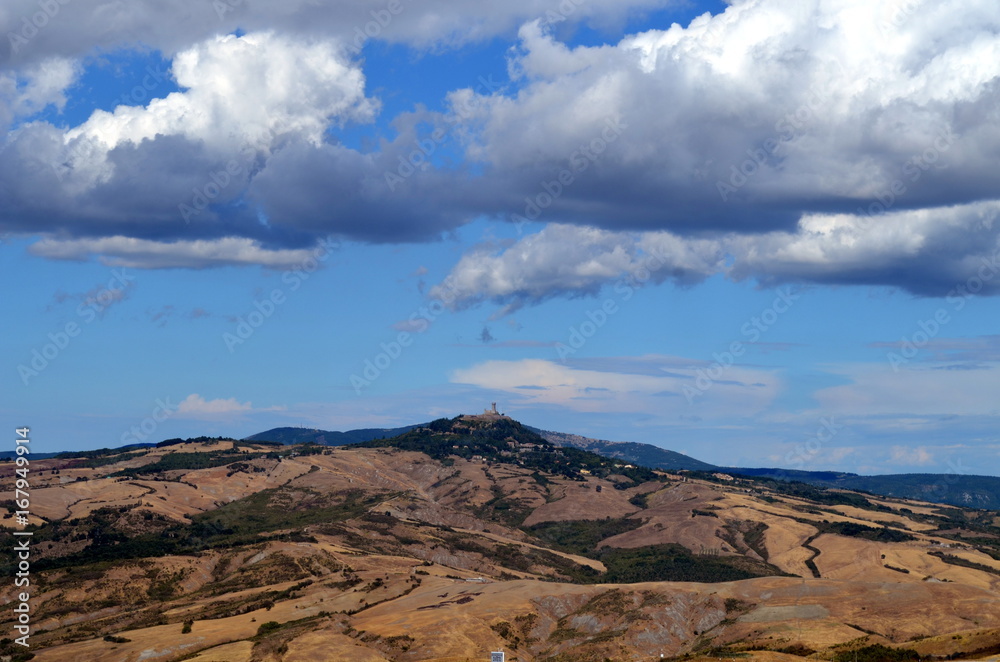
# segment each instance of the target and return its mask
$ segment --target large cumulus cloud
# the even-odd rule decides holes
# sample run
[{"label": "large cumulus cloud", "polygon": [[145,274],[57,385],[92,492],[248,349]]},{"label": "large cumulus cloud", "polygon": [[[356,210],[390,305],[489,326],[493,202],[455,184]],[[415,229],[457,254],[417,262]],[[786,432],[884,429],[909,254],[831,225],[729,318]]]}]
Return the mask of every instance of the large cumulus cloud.
[{"label": "large cumulus cloud", "polygon": [[[922,3],[893,24],[885,19],[883,3],[781,0],[744,0],[718,16],[700,18],[686,28],[675,26],[631,36],[612,46],[566,48],[535,23],[521,29],[521,54],[512,64],[525,86],[516,96],[481,95],[476,106],[479,126],[470,154],[501,171],[529,170],[550,177],[577,147],[598,138],[605,118],[614,117],[628,127],[601,158],[588,185],[569,189],[548,209],[549,218],[611,227],[754,230],[794,226],[805,211],[854,213],[887,191],[899,179],[906,187],[892,202],[893,208],[920,208],[956,204],[997,195],[1000,172],[990,165],[1000,145],[1000,7],[983,2]],[[922,176],[912,181],[913,168]]]},{"label": "large cumulus cloud", "polygon": [[256,2],[245,0],[5,0],[0,11],[0,67],[20,65],[53,56],[78,59],[96,49],[111,50],[124,46],[145,46],[171,55],[221,32],[273,30],[305,36],[335,38],[353,48],[372,38],[429,49],[444,48],[503,35],[522,23],[539,17],[558,25],[585,22],[598,26],[615,25],[631,14],[670,6],[675,0],[563,0],[510,0],[500,3],[464,2],[460,0],[284,0],[280,2]]},{"label": "large cumulus cloud", "polygon": [[553,224],[507,247],[481,246],[462,257],[442,284],[432,289],[430,295],[463,307],[489,300],[508,305],[507,313],[526,303],[538,303],[555,296],[584,296],[596,294],[603,287],[622,278],[630,278],[635,282],[661,282],[670,280],[678,284],[694,284],[723,269],[722,244],[712,240],[686,240],[669,233],[646,233],[641,235],[613,232],[590,227]]},{"label": "large cumulus cloud", "polygon": [[891,285],[920,295],[963,298],[1000,293],[1000,202],[982,202],[943,208],[889,212],[881,215],[815,214],[805,215],[793,230],[752,233],[722,232],[690,238],[667,231],[639,232],[613,231],[555,223],[508,246],[480,246],[462,257],[443,282],[431,290],[431,294],[459,308],[487,301],[505,305],[504,313],[557,296],[575,297],[592,295],[624,278],[640,284],[670,281],[682,285],[693,284],[719,273],[736,280],[752,279],[768,287],[789,283]]},{"label": "large cumulus cloud", "polygon": [[[108,4],[87,16],[72,2],[6,61],[0,84],[6,122],[17,126],[0,147],[0,230],[47,235],[37,253],[73,258],[142,240],[142,254],[237,254],[275,263],[268,251],[301,250],[330,233],[368,241],[427,240],[480,215],[555,223],[552,228],[503,251],[479,249],[458,263],[450,279],[467,303],[489,299],[520,303],[589,292],[627,272],[660,241],[658,281],[693,283],[713,273],[770,281],[889,283],[924,294],[944,294],[994,253],[1000,228],[994,221],[1000,173],[994,166],[1000,143],[1000,7],[989,1],[738,0],[721,13],[597,46],[566,47],[544,18],[552,3],[530,0],[506,3],[492,22],[478,3],[403,3],[377,37],[433,49],[501,33],[524,21],[509,63],[510,86],[452,90],[441,115],[418,108],[390,119],[396,135],[362,152],[338,141],[340,126],[377,121],[380,102],[365,90],[364,64],[352,50],[353,37],[382,7],[372,3],[230,3],[219,16],[209,3]],[[125,43],[143,43],[168,53],[180,91],[145,105],[100,112],[68,131],[43,122],[15,124],[40,104],[61,103],[80,54]],[[572,5],[569,20],[609,21],[666,3],[650,0],[621,3],[594,1]],[[459,147],[457,165],[438,156],[407,174],[399,168],[436,129]],[[5,5],[0,23],[12,27],[37,4],[20,0]],[[195,217],[177,212],[198,190],[215,193]],[[242,36],[217,36],[238,28],[250,31]]]}]

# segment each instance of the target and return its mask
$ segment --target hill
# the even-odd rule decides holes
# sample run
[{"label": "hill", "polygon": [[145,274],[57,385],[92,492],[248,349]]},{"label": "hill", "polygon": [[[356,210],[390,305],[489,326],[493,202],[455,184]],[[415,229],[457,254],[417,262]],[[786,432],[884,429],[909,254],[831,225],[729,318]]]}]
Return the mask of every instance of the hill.
[{"label": "hill", "polygon": [[367,441],[375,439],[397,436],[412,429],[417,426],[406,426],[398,428],[372,428],[351,430],[346,432],[330,431],[297,427],[284,427],[276,428],[244,438],[247,441],[272,441],[288,445],[310,443],[332,446],[336,446]]},{"label": "hill", "polygon": [[624,485],[635,486],[657,478],[655,472],[645,467],[628,464],[575,448],[556,446],[529,428],[505,416],[493,415],[461,416],[452,419],[439,419],[395,437],[358,443],[358,447],[391,448],[421,452],[435,459],[446,461],[452,456],[480,462],[510,462],[519,466],[583,481],[587,475],[603,478],[614,476],[619,478],[615,485],[624,490]]},{"label": "hill", "polygon": [[952,504],[975,508],[992,509],[1000,509],[1000,478],[988,476],[949,474],[899,474],[895,475],[860,476],[848,476],[834,481],[830,486],[864,491],[896,497]]},{"label": "hill", "polygon": [[905,499],[913,499],[981,509],[1000,509],[1000,477],[959,474],[898,474],[863,476],[851,473],[794,471],[768,468],[763,469],[727,468],[722,470],[755,477],[799,481],[822,487],[858,490],[880,495]]},{"label": "hill", "polygon": [[821,487],[864,491],[879,495],[984,509],[1000,509],[1000,477],[959,474],[898,474],[866,476],[845,472],[795,470],[776,468],[719,467],[651,444],[607,441],[575,435],[531,428],[536,432],[555,445],[582,448],[598,454],[649,467],[666,470],[718,471],[754,477],[798,481]]},{"label": "hill", "polygon": [[[887,655],[984,656],[1000,650],[1000,614],[992,607],[1000,596],[1000,514],[715,471],[658,471],[577,448],[559,447],[516,421],[502,416],[463,416],[420,425],[395,437],[333,447],[202,438],[152,447],[64,456],[31,462],[32,649],[34,660],[292,662],[317,659],[450,662],[485,659],[489,650],[507,650],[509,662],[599,662],[667,657],[693,660],[740,656],[775,661],[878,659]],[[0,487],[13,490],[15,464],[0,461]],[[0,655],[23,656],[23,652],[8,639],[0,643]],[[18,589],[8,581],[0,597],[10,602]],[[0,521],[7,529],[17,528],[9,511]],[[1,625],[12,631],[11,610]]]},{"label": "hill", "polygon": [[[1000,509],[1000,477],[957,474],[901,474],[866,476],[845,472],[809,471],[774,468],[721,467],[651,444],[632,442],[609,441],[525,426],[530,431],[557,446],[578,448],[628,463],[664,470],[719,471],[755,477],[798,481],[824,487],[865,491],[880,495],[985,509]],[[408,432],[420,426],[412,425],[396,428],[359,429],[341,432],[292,427],[277,428],[248,437],[247,441],[273,441],[285,444],[317,443],[322,445],[337,446],[390,438]]]},{"label": "hill", "polygon": [[532,428],[536,432],[551,443],[561,446],[570,446],[590,451],[602,455],[653,468],[667,470],[700,470],[707,471],[717,469],[714,465],[694,459],[686,455],[648,444],[632,442],[616,442],[589,438],[578,435],[541,430]]}]

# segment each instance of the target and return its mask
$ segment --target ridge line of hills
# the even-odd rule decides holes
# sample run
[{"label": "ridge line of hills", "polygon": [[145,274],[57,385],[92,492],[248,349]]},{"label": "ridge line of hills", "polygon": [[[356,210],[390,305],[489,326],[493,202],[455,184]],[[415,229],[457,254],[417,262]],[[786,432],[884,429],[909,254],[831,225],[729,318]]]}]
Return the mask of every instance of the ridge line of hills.
[{"label": "ridge line of hills", "polygon": [[[762,467],[727,467],[704,462],[684,454],[647,443],[596,439],[574,434],[556,432],[525,425],[530,430],[558,446],[570,446],[655,469],[674,471],[720,472],[764,479],[797,481],[819,487],[856,490],[884,496],[983,509],[1000,509],[1000,477],[981,475],[920,473],[890,474],[866,476],[848,472],[815,471]],[[270,441],[288,445],[312,442],[327,446],[339,446],[393,437],[407,433],[425,424],[416,424],[395,428],[363,428],[343,432],[295,427],[279,427],[246,437],[245,441]]]},{"label": "ridge line of hills", "polygon": [[[1000,477],[984,475],[949,473],[917,473],[862,475],[849,472],[796,470],[773,467],[738,467],[714,465],[675,451],[642,442],[612,441],[546,430],[526,425],[524,427],[558,446],[570,446],[655,469],[670,471],[718,472],[755,478],[803,482],[818,487],[861,491],[883,496],[990,510],[1000,509]],[[360,443],[402,435],[426,424],[422,423],[393,428],[362,428],[345,431],[333,431],[301,427],[279,427],[245,437],[244,441],[269,442],[287,445],[310,443],[333,447]],[[180,438],[162,442],[133,444],[114,449],[120,452],[182,442]],[[67,453],[31,453],[31,459],[50,459]],[[1,452],[0,459],[13,457],[13,452]]]}]

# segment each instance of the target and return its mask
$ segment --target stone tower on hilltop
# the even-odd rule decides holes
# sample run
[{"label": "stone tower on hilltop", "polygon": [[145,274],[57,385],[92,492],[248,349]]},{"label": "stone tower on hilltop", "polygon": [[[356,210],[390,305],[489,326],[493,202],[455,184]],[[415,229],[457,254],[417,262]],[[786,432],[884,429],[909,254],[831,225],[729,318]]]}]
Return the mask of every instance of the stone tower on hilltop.
[{"label": "stone tower on hilltop", "polygon": [[471,420],[494,420],[502,418],[507,418],[504,414],[498,411],[497,407],[497,403],[493,402],[489,408],[484,409],[483,413],[479,415],[465,417]]},{"label": "stone tower on hilltop", "polygon": [[497,403],[493,402],[489,408],[485,408],[482,414],[474,415],[466,415],[462,416],[462,419],[469,421],[491,422],[500,419],[509,419],[506,415],[498,411],[497,407]]}]

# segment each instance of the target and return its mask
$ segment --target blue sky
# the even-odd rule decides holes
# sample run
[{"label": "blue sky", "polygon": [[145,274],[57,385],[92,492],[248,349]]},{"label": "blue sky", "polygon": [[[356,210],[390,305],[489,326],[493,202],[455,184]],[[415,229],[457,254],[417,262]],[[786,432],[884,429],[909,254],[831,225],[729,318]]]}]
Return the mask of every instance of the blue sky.
[{"label": "blue sky", "polygon": [[[85,3],[64,6],[37,31],[24,28],[37,6],[18,0],[0,13],[0,218],[4,371],[0,417],[10,426],[31,426],[36,451],[93,448],[205,434],[243,436],[285,424],[330,429],[394,426],[479,410],[491,402],[528,425],[608,439],[649,442],[721,464],[857,471],[1000,473],[998,316],[1000,175],[988,165],[999,144],[1000,10],[987,2],[893,3],[769,0],[706,3],[516,0],[489,16],[477,2],[400,3],[387,21],[388,3],[288,3],[283,9],[230,5],[220,15],[202,2],[174,15],[149,2],[111,21]],[[354,52],[358,28],[371,36]]]}]

